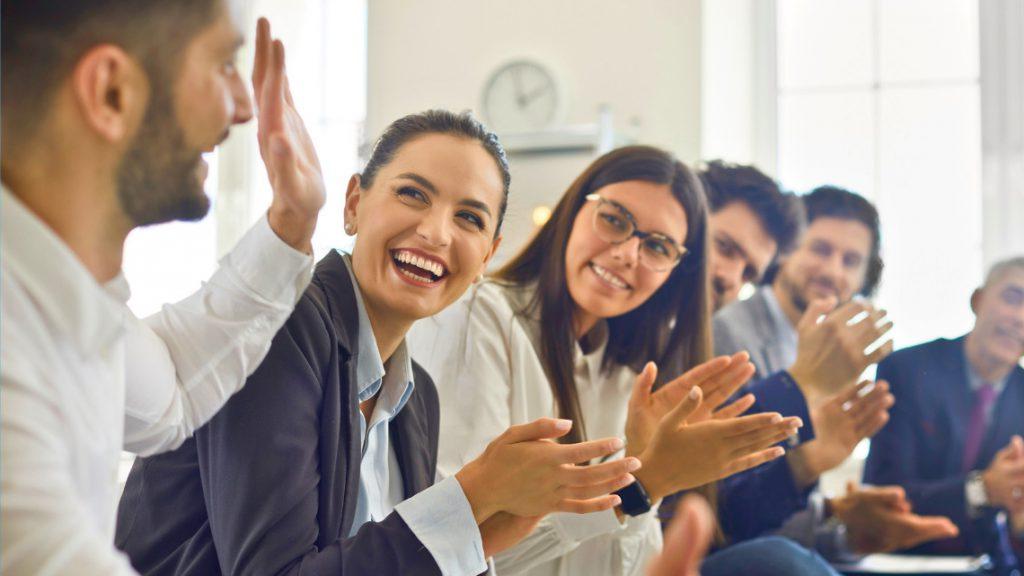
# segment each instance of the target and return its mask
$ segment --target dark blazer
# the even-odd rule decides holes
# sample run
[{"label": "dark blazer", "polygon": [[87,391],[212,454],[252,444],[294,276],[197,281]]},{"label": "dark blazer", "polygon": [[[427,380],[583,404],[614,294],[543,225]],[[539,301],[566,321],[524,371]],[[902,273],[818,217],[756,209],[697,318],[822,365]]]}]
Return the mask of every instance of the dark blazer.
[{"label": "dark blazer", "polygon": [[[948,516],[957,524],[964,539],[959,542],[944,541],[925,546],[925,550],[960,553],[978,550],[978,541],[967,515],[964,487],[966,475],[960,470],[967,428],[974,399],[966,374],[965,338],[953,340],[941,339],[895,352],[879,365],[877,377],[888,381],[896,400],[887,425],[873,438],[864,474],[864,481],[873,484],[897,484],[903,486],[916,514]],[[1024,435],[1024,370],[1016,366],[996,403],[974,469],[986,469],[998,450],[1005,446],[1014,434]]]},{"label": "dark blazer", "polygon": [[[395,511],[382,521],[364,524],[355,536],[349,537],[358,496],[361,451],[359,409],[354,382],[359,316],[351,279],[342,256],[333,251],[318,264],[312,282],[286,324],[275,337],[266,359],[225,407],[189,441],[173,452],[135,461],[118,510],[116,545],[127,553],[134,567],[144,574],[374,574],[440,574],[434,559]],[[390,424],[390,435],[402,472],[406,498],[434,483],[440,409],[436,389],[424,370],[413,363],[415,388],[405,407]]]}]

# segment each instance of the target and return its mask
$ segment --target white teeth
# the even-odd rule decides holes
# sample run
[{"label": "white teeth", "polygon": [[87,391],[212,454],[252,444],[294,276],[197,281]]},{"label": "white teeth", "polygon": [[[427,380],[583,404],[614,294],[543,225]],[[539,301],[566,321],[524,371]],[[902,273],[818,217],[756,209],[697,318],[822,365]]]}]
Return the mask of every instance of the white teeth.
[{"label": "white teeth", "polygon": [[[409,252],[403,250],[395,252],[394,257],[397,261],[408,264],[429,272],[436,276],[441,277],[444,273],[444,269],[441,264],[425,258],[417,256]],[[407,271],[406,271],[408,275],[420,278]]]},{"label": "white teeth", "polygon": [[591,263],[591,267],[597,275],[614,286],[624,289],[628,288],[628,285],[621,279],[617,276],[613,274],[608,270],[596,264]]}]

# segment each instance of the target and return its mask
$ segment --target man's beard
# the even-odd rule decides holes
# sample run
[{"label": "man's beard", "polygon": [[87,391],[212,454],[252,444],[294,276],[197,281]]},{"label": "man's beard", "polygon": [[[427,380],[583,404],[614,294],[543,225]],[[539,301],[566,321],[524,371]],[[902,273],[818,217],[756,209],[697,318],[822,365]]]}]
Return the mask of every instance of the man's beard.
[{"label": "man's beard", "polygon": [[117,192],[123,210],[137,227],[177,220],[195,221],[202,218],[209,212],[210,202],[203,189],[203,184],[198,175],[200,152],[186,146],[183,130],[177,122],[168,82],[155,82],[153,94],[137,136],[119,166],[117,176]]}]

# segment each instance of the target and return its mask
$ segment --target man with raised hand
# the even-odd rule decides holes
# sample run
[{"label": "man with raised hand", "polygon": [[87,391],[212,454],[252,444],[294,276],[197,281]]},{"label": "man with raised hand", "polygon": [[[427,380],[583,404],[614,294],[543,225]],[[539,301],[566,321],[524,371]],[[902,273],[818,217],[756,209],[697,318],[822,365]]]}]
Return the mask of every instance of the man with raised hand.
[{"label": "man with raised hand", "polygon": [[174,448],[214,414],[254,370],[311,278],[311,238],[326,194],[316,153],[288,92],[282,43],[273,40],[272,58],[258,62],[252,78],[259,117],[259,146],[274,193],[271,206],[197,293],[142,322],[125,306],[130,292],[121,271],[125,237],[136,227],[174,220],[199,220],[211,205],[202,187],[208,169],[201,156],[225,139],[231,126],[251,120],[254,108],[234,61],[243,40],[236,5],[225,0],[66,0],[58,3],[14,0],[2,4],[2,172],[0,388],[2,471],[0,571],[5,574],[131,574],[129,563],[112,545],[120,450],[150,454]]}]

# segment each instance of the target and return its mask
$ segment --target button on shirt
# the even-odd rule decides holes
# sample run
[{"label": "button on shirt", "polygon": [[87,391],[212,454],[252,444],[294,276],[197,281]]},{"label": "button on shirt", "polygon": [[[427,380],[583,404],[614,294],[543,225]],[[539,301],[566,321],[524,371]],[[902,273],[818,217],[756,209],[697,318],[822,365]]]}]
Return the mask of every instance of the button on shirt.
[{"label": "button on shirt", "polygon": [[290,248],[275,236],[264,216],[223,260],[214,276],[195,294],[142,322],[127,309],[128,283],[120,276],[101,286],[62,240],[4,187],[0,207],[0,476],[2,482],[0,574],[133,574],[127,560],[112,547],[118,467],[121,449],[147,455],[176,448],[223,405],[265,356],[273,336],[287,318],[311,277],[312,258]]},{"label": "button on shirt", "polygon": [[[404,483],[394,446],[390,443],[389,424],[405,406],[414,389],[413,370],[405,341],[401,343],[385,364],[381,358],[374,334],[359,289],[355,291],[359,319],[358,345],[355,357],[357,396],[360,403],[378,395],[369,423],[360,410],[361,436],[361,452],[359,493],[350,534],[354,535],[364,523],[382,520],[395,509],[431,555],[444,575],[476,575],[488,569],[482,546],[482,539],[471,507],[456,477],[447,478],[404,501]],[[359,285],[352,271],[350,256],[344,255],[345,261],[354,286]]]}]

